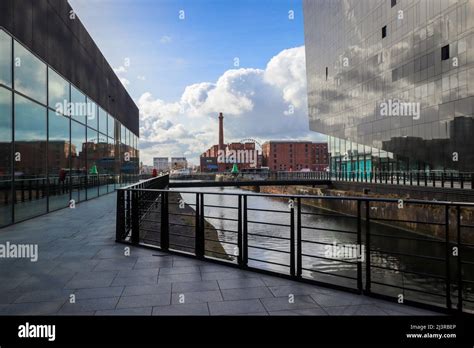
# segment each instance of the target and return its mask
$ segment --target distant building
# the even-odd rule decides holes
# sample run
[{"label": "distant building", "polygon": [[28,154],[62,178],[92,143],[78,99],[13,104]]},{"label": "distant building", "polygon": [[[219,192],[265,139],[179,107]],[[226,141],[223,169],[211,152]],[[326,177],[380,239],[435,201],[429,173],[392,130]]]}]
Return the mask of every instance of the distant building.
[{"label": "distant building", "polygon": [[186,157],[171,157],[171,163],[170,163],[172,171],[173,170],[185,169],[188,167],[188,163]]},{"label": "distant building", "polygon": [[153,160],[153,167],[159,172],[168,171],[170,168],[169,160],[168,157],[154,157]]},{"label": "distant building", "polygon": [[329,159],[327,143],[315,143],[307,141],[271,141],[265,142],[262,146],[263,158],[263,165],[274,171],[299,171],[303,170],[318,171],[325,171],[329,164]]},{"label": "distant building", "polygon": [[262,155],[258,150],[255,142],[248,141],[246,142],[236,142],[228,144],[224,143],[223,113],[219,113],[219,144],[211,146],[208,150],[201,154],[200,159],[200,168],[201,172],[223,172],[232,170],[234,164],[237,164],[239,170],[253,168],[260,168],[262,164]]}]

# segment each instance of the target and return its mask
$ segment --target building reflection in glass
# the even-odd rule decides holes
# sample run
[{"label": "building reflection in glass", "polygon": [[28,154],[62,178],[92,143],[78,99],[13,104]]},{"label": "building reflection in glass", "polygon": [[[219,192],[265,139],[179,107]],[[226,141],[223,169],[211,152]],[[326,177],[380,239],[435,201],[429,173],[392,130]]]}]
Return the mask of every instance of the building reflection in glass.
[{"label": "building reflection in glass", "polygon": [[[315,131],[329,135],[329,150],[331,154],[331,170],[351,171],[440,170],[474,172],[473,150],[474,74],[474,0],[446,1],[427,0],[401,1],[372,0],[368,1],[345,0],[304,0],[306,55],[310,128]],[[394,102],[419,106],[419,114],[382,113],[381,104]]]}]

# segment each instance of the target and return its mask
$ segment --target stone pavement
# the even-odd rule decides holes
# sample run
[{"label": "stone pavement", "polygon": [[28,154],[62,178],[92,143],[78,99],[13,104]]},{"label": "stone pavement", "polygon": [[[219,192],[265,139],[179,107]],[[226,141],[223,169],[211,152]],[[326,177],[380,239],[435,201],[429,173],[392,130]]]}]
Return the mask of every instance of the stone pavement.
[{"label": "stone pavement", "polygon": [[[36,263],[26,259],[0,258],[0,315],[431,315],[436,313],[385,301],[237,269],[148,249],[132,247],[130,256],[125,256],[124,245],[115,243],[115,194],[110,194],[96,199],[78,204],[75,209],[65,209],[8,227],[0,230],[0,243],[38,244],[39,259]],[[70,303],[72,293],[75,297],[75,303]],[[295,297],[292,304],[289,300],[290,294]]]}]

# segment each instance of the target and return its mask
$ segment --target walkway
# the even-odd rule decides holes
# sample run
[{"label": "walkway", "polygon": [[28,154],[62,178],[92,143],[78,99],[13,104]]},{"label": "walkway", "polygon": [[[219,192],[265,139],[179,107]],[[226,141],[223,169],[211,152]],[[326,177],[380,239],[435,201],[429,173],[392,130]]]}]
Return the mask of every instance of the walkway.
[{"label": "walkway", "polygon": [[[241,315],[428,315],[436,313],[385,301],[246,271],[142,248],[131,248],[130,257],[124,254],[124,245],[115,243],[115,193],[76,205],[76,209],[65,209],[15,225],[0,230],[0,244],[5,245],[7,241],[18,244],[38,243],[39,257],[38,262],[32,262],[28,259],[0,259],[0,315]],[[70,302],[75,296],[75,303]]]}]

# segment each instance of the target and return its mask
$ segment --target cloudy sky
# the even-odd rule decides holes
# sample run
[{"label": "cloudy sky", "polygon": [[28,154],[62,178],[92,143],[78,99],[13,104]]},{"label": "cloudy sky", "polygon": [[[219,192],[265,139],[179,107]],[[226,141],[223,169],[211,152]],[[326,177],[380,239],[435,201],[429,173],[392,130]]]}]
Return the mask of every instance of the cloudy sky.
[{"label": "cloudy sky", "polygon": [[217,113],[224,112],[225,142],[255,139],[261,143],[267,140],[286,139],[324,140],[325,138],[309,130],[307,114],[304,40],[302,7],[301,0],[68,0],[71,4],[140,109],[140,141],[141,159],[144,164],[151,164],[154,156],[184,156],[197,165],[199,156],[211,145],[217,143]]}]

